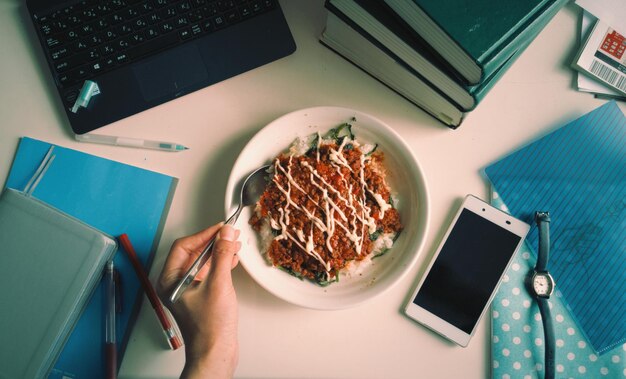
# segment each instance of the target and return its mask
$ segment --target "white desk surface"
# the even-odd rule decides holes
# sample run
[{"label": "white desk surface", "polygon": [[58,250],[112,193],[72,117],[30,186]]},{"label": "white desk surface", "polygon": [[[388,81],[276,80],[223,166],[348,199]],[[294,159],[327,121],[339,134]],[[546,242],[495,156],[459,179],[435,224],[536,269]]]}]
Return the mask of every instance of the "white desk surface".
[{"label": "white desk surface", "polygon": [[[517,147],[543,135],[607,102],[573,89],[574,73],[569,67],[577,45],[579,8],[571,4],[560,12],[457,130],[450,130],[317,42],[327,16],[321,0],[281,1],[298,47],[293,55],[98,130],[102,134],[176,141],[192,148],[186,152],[174,153],[75,143],[30,26],[20,0],[6,0],[0,4],[0,182],[5,183],[20,136],[28,136],[181,178],[150,277],[156,280],[173,239],[222,220],[225,187],[230,170],[240,150],[254,133],[277,117],[297,109],[323,105],[343,106],[369,113],[391,126],[409,143],[425,172],[431,203],[430,228],[424,248],[416,265],[390,292],[355,308],[339,311],[316,311],[299,308],[274,297],[256,284],[240,266],[233,272],[240,306],[240,359],[236,378],[485,378],[490,376],[489,317],[485,317],[468,348],[458,348],[401,315],[400,308],[418,275],[422,273],[455,207],[468,192],[487,199],[488,185],[478,170]],[[185,354],[166,350],[159,326],[148,302],[144,301],[120,369],[121,378],[156,378],[177,377],[183,365]]]}]

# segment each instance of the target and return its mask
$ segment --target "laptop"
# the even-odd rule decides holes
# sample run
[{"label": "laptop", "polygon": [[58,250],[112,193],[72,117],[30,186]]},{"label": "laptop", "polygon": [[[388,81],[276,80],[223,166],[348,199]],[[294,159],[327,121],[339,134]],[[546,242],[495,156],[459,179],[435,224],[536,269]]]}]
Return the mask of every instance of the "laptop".
[{"label": "laptop", "polygon": [[44,0],[26,0],[26,4],[45,54],[52,75],[74,134],[83,134],[103,126],[289,55],[295,51],[296,47],[278,0],[231,0],[84,0],[76,1]]}]

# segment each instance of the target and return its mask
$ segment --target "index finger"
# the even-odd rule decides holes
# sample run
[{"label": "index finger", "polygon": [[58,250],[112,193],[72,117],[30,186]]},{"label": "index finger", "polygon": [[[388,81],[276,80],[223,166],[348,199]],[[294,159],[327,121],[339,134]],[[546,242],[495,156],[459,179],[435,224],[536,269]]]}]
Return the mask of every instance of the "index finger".
[{"label": "index finger", "polygon": [[221,227],[222,223],[212,226],[189,236],[177,239],[173,244],[167,257],[162,271],[161,278],[167,284],[174,279],[179,279],[189,267],[206,246],[211,239],[218,231]]}]

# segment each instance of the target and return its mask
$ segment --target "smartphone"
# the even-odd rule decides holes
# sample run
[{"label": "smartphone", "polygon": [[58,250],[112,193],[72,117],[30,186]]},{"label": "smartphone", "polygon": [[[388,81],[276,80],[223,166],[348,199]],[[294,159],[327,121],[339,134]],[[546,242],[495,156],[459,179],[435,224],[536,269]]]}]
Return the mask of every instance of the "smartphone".
[{"label": "smartphone", "polygon": [[529,225],[494,207],[472,195],[468,195],[456,215],[434,255],[429,267],[410,297],[405,309],[407,316],[461,346],[467,346],[481,318],[488,307],[507,268],[529,230]]}]

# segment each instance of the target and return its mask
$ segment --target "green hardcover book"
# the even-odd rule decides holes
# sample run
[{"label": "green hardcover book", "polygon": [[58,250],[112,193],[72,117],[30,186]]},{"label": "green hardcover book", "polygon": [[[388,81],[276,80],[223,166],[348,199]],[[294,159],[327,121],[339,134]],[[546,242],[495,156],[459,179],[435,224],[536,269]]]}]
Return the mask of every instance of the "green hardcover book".
[{"label": "green hardcover book", "polygon": [[[354,21],[359,19],[343,14],[334,4],[344,5],[355,2],[348,0],[332,0],[326,4],[329,11],[326,27],[320,38],[321,42],[358,67],[428,113],[447,126],[453,129],[459,127],[465,116],[482,100],[501,77],[523,52],[545,25],[567,0],[557,0],[548,12],[529,29],[531,35],[496,69],[476,86],[459,86],[473,101],[469,106],[458,102],[458,99],[451,95],[447,86],[442,86],[423,70],[423,66],[416,65],[414,60],[406,59],[407,55],[400,52],[388,43],[384,44],[384,39],[379,40],[362,28]],[[367,2],[358,0],[360,5]]]},{"label": "green hardcover book", "polygon": [[478,84],[491,75],[523,45],[533,33],[532,26],[555,3],[565,3],[557,0],[500,0],[496,1],[482,0],[384,0],[405,23],[417,33],[453,67],[462,76],[471,84]]}]

